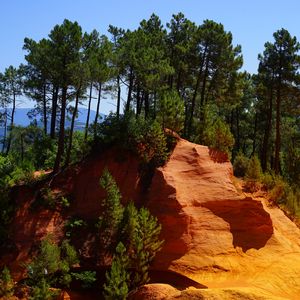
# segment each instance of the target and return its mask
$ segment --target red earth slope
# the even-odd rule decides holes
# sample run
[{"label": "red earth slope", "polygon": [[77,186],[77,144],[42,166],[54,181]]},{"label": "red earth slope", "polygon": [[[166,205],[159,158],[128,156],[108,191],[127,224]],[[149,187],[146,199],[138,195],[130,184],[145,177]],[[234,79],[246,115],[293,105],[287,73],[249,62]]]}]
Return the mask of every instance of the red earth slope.
[{"label": "red earth slope", "polygon": [[288,299],[299,299],[300,291],[300,230],[283,213],[280,209],[267,207],[264,198],[258,198],[253,195],[246,195],[236,189],[233,183],[232,166],[225,156],[204,146],[196,145],[180,138],[166,166],[156,169],[148,194],[143,192],[139,184],[140,180],[137,160],[125,154],[123,158],[115,159],[121,155],[113,151],[90,159],[75,170],[70,170],[57,177],[53,183],[54,189],[73,196],[72,204],[68,213],[64,214],[41,211],[33,212],[28,209],[33,192],[23,190],[18,197],[21,207],[17,213],[12,229],[12,236],[19,251],[13,259],[15,265],[31,256],[29,252],[37,240],[49,232],[53,232],[59,238],[62,234],[64,219],[70,215],[79,215],[86,218],[95,218],[100,214],[100,199],[104,196],[98,183],[103,170],[106,166],[115,178],[119,186],[125,203],[131,199],[148,207],[158,218],[162,226],[162,237],[165,241],[163,249],[158,255],[153,266],[156,271],[170,270],[181,274],[209,288],[178,292],[175,299],[202,299],[202,297],[212,299],[259,299],[258,294],[263,299],[283,298]]}]

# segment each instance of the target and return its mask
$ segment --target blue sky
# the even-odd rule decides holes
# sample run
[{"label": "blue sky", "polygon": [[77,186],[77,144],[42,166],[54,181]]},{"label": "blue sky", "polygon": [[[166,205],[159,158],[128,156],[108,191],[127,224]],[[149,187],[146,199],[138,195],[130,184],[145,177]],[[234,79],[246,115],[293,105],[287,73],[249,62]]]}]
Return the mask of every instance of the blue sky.
[{"label": "blue sky", "polygon": [[26,36],[38,40],[46,36],[55,25],[61,23],[65,18],[79,22],[84,31],[90,31],[94,28],[105,34],[109,24],[124,28],[135,29],[141,20],[150,16],[153,12],[159,15],[164,24],[169,21],[174,13],[183,12],[186,17],[198,24],[202,23],[204,19],[210,19],[223,24],[226,30],[232,32],[235,44],[241,44],[244,58],[244,69],[252,73],[257,71],[257,55],[262,52],[266,41],[272,41],[272,33],[281,28],[285,28],[300,40],[300,0],[251,0],[246,1],[240,0],[129,0],[111,0],[107,1],[97,0],[3,0],[0,9],[0,72],[4,71],[5,67],[12,65],[17,66],[24,61],[23,41]]}]

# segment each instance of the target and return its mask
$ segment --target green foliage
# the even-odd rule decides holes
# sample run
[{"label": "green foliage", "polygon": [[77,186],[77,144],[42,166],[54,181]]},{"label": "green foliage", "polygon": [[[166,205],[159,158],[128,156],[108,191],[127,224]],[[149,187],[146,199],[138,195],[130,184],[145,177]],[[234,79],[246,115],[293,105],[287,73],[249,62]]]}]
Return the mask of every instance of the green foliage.
[{"label": "green foliage", "polygon": [[77,256],[75,249],[70,245],[68,241],[63,241],[61,247],[55,244],[52,238],[48,235],[41,243],[38,255],[34,258],[32,262],[27,266],[28,274],[28,284],[31,286],[37,286],[46,290],[46,287],[39,286],[40,282],[45,281],[45,286],[59,284],[64,287],[68,287],[72,279],[70,272],[70,268],[75,264],[79,262]]},{"label": "green foliage", "polygon": [[150,264],[154,258],[157,252],[160,250],[163,243],[159,238],[161,227],[158,223],[156,217],[152,216],[148,210],[142,207],[138,212],[138,222],[136,231],[134,232],[133,239],[134,252],[132,253],[131,260],[131,266],[135,269],[133,278],[132,285],[135,288],[142,285],[147,283],[149,281],[149,277],[148,272]]},{"label": "green foliage", "polygon": [[171,90],[173,91],[165,91],[160,98],[158,105],[157,119],[164,129],[167,128],[171,130],[176,132],[180,132],[183,128],[184,124],[184,103],[177,91]]},{"label": "green foliage", "polygon": [[124,210],[122,205],[120,201],[121,197],[119,190],[115,181],[112,176],[107,169],[105,169],[100,179],[100,185],[106,192],[106,197],[101,203],[101,214],[99,218],[100,239],[103,246],[107,249],[113,246],[119,229],[119,225],[122,219]]},{"label": "green foliage", "polygon": [[166,160],[168,156],[166,138],[158,122],[145,119],[141,117],[137,118],[131,113],[129,113],[119,117],[111,115],[102,123],[97,126],[97,136],[100,143],[106,145],[116,145],[122,149],[129,150],[138,155],[138,157],[142,163],[152,163],[156,166],[162,165]]},{"label": "green foliage", "polygon": [[85,288],[91,288],[93,284],[96,280],[96,272],[94,271],[83,271],[85,272],[77,273],[72,273],[72,276],[73,278],[82,282],[82,287]]},{"label": "green foliage", "polygon": [[120,239],[126,247],[128,253],[133,253],[136,234],[138,226],[139,221],[138,216],[138,209],[137,209],[132,201],[130,201],[125,207],[122,221],[120,225],[121,228]]},{"label": "green foliage", "polygon": [[67,198],[62,196],[59,200],[60,203],[63,208],[67,208],[70,207],[70,202]]},{"label": "green foliage", "polygon": [[58,293],[50,289],[50,286],[45,279],[46,278],[42,278],[39,282],[37,282],[35,286],[32,289],[30,294],[31,294],[29,299],[32,300],[45,300],[56,299]]},{"label": "green foliage", "polygon": [[79,218],[72,218],[66,222],[64,228],[65,226],[65,234],[67,238],[72,237],[72,235],[76,233],[76,229],[83,227],[85,227],[87,225],[85,221]]},{"label": "green foliage", "polygon": [[[70,163],[73,164],[79,162],[90,153],[91,149],[91,143],[84,138],[84,133],[79,131],[75,131],[73,134],[72,145],[70,156]],[[65,156],[63,156],[63,163],[65,160]]]},{"label": "green foliage", "polygon": [[203,140],[206,145],[212,148],[219,150],[228,154],[229,155],[234,145],[234,138],[232,134],[228,125],[220,118],[218,118],[212,125],[204,130],[204,136]]},{"label": "green foliage", "polygon": [[168,155],[167,152],[166,138],[159,124],[155,121],[152,123],[139,119],[136,125],[136,135],[135,140],[137,152],[143,163],[148,163],[152,162],[155,166],[159,166],[163,164],[166,160]]},{"label": "green foliage", "polygon": [[277,176],[276,178],[275,176],[274,184],[273,188],[270,191],[270,198],[274,203],[281,204],[285,203],[286,201],[287,196],[289,192],[290,188],[287,182],[284,181],[281,177]]},{"label": "green foliage", "polygon": [[245,176],[246,176],[246,179],[253,181],[258,181],[260,180],[262,175],[262,171],[259,159],[257,159],[259,158],[255,155],[251,157],[249,161]]},{"label": "green foliage", "polygon": [[51,189],[47,187],[45,187],[40,190],[40,198],[41,196],[40,202],[43,206],[47,208],[54,209],[56,208],[56,204],[57,204],[56,198],[53,193]]},{"label": "green foliage", "polygon": [[246,172],[245,176],[246,182],[245,188],[249,190],[249,191],[253,192],[257,189],[262,176],[262,171],[259,159],[257,159],[259,158],[255,155],[250,158]]},{"label": "green foliage", "polygon": [[149,280],[148,272],[150,264],[159,250],[160,250],[163,243],[159,238],[161,227],[157,222],[157,218],[152,216],[147,208],[142,208],[138,210],[131,201],[125,208],[122,222],[121,240],[126,247],[130,262],[130,266],[132,270],[130,288],[132,289],[147,283]]},{"label": "green foliage", "polygon": [[129,291],[128,285],[130,279],[130,275],[128,271],[129,263],[129,258],[126,253],[126,249],[122,242],[119,242],[116,248],[116,254],[113,259],[111,269],[106,274],[106,282],[103,287],[104,289],[104,295],[105,299],[112,300],[125,300]]},{"label": "green foliage", "polygon": [[9,269],[6,267],[4,267],[1,273],[0,278],[0,297],[4,297],[5,300],[7,296],[8,298],[14,294],[14,283],[12,278],[11,277]]},{"label": "green foliage", "polygon": [[[158,223],[157,218],[151,215],[149,211],[145,208],[137,209],[131,201],[124,209],[118,201],[114,201],[118,203],[116,211],[123,212],[110,217],[110,230],[118,226],[114,231],[120,233],[112,235],[112,231],[108,232],[110,240],[117,239],[118,244],[116,250],[111,269],[107,274],[107,282],[104,287],[106,299],[125,299],[129,289],[135,288],[148,282],[149,278],[148,272],[150,264],[161,247],[163,243],[159,238],[161,227]],[[101,184],[109,191],[108,186],[113,190],[107,194],[112,194],[111,198],[120,199],[119,191],[116,188],[115,183],[109,173],[105,171],[101,179]],[[105,216],[107,211],[109,216],[113,214],[108,211],[110,207],[103,206],[107,208],[101,214]],[[114,203],[110,205],[114,208]],[[102,220],[101,224],[105,224]]]},{"label": "green foliage", "polygon": [[54,243],[50,236],[41,241],[41,243],[38,256],[34,258],[32,262],[27,267],[30,285],[36,285],[42,278],[47,278],[47,282],[52,283],[54,279],[53,278],[54,273],[59,270],[60,264],[60,250],[58,246]]},{"label": "green foliage", "polygon": [[9,180],[9,177],[10,179],[12,175],[11,174],[13,171],[15,166],[9,157],[0,155],[0,185],[1,187],[6,185]]},{"label": "green foliage", "polygon": [[233,164],[234,174],[235,176],[240,177],[244,177],[246,174],[248,168],[249,160],[242,152],[239,152],[237,156],[236,156]]}]

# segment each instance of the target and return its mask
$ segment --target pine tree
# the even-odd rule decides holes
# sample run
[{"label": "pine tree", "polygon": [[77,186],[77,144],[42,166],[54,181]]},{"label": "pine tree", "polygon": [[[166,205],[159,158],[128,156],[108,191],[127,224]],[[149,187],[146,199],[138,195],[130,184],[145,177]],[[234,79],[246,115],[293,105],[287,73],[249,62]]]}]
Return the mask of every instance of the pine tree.
[{"label": "pine tree", "polygon": [[9,269],[6,267],[4,267],[0,275],[0,297],[4,297],[4,299],[8,299],[5,297],[9,297],[8,298],[14,294],[14,283],[12,278],[11,277]]},{"label": "pine tree", "polygon": [[158,119],[164,129],[167,128],[171,130],[176,132],[180,132],[183,128],[184,124],[184,102],[180,97],[177,91],[168,91],[163,93],[159,101],[157,116]]},{"label": "pine tree", "polygon": [[129,263],[129,259],[126,253],[126,249],[122,242],[119,242],[116,248],[116,254],[113,259],[111,269],[106,274],[106,282],[104,285],[104,295],[105,299],[112,300],[125,300],[129,291],[128,285],[129,283],[130,275],[128,271]]},{"label": "pine tree", "polygon": [[[296,86],[299,82],[299,74],[298,70],[300,63],[300,57],[298,53],[300,49],[300,45],[295,37],[292,37],[288,31],[284,29],[276,31],[273,35],[275,40],[274,43],[267,42],[265,45],[265,49],[263,55],[259,55],[260,64],[259,69],[260,78],[262,79],[264,84],[267,84],[267,96],[270,102],[269,107],[267,133],[267,142],[271,134],[272,114],[274,103],[275,101],[275,110],[276,114],[275,121],[275,148],[273,169],[277,175],[281,172],[280,159],[280,153],[282,145],[281,131],[283,111],[283,103],[288,103],[288,99],[294,97],[295,93],[299,94],[298,90]],[[264,152],[266,152],[267,144],[265,146]],[[263,159],[264,167],[265,169],[265,159]]]},{"label": "pine tree", "polygon": [[138,212],[138,220],[137,229],[134,233],[133,239],[133,243],[134,251],[131,258],[131,265],[134,270],[133,278],[131,284],[133,288],[140,286],[149,282],[149,276],[148,272],[150,264],[153,260],[157,252],[161,249],[163,242],[159,238],[161,227],[158,223],[156,217],[152,216],[148,210],[142,207]]},{"label": "pine tree", "polygon": [[112,176],[107,169],[105,169],[100,179],[100,185],[106,192],[106,198],[102,201],[101,206],[102,210],[99,219],[100,239],[101,245],[104,249],[106,253],[102,256],[105,261],[107,255],[111,253],[113,248],[115,247],[115,243],[119,228],[120,223],[122,219],[123,215],[124,208],[120,202],[121,196],[119,190],[115,181]]}]

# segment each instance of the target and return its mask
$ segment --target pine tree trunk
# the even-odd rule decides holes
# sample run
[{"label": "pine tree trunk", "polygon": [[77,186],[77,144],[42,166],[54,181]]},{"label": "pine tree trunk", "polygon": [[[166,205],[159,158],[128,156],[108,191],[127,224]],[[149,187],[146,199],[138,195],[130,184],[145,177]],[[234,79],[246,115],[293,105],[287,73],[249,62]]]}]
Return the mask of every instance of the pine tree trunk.
[{"label": "pine tree trunk", "polygon": [[144,95],[145,111],[145,118],[147,119],[149,116],[149,93],[147,92],[146,91]]},{"label": "pine tree trunk", "polygon": [[4,153],[6,145],[7,131],[7,109],[5,109],[5,115],[4,130],[3,140],[2,149],[2,153]]},{"label": "pine tree trunk", "polygon": [[102,83],[99,83],[99,88],[98,95],[97,106],[96,111],[95,120],[94,122],[96,127],[96,123],[97,125],[100,109],[101,96],[102,88]]},{"label": "pine tree trunk", "polygon": [[47,109],[46,92],[46,84],[44,84],[43,89],[43,110],[44,132],[46,136],[47,134]]},{"label": "pine tree trunk", "polygon": [[51,121],[50,135],[51,139],[54,139],[55,137],[56,122],[57,112],[57,106],[58,98],[59,88],[56,86],[53,87],[52,104]]},{"label": "pine tree trunk", "polygon": [[139,85],[138,84],[137,91],[137,97],[136,95],[137,100],[137,104],[136,115],[139,116],[141,112],[142,102],[140,93],[141,93]]},{"label": "pine tree trunk", "polygon": [[130,72],[129,85],[128,90],[128,94],[127,98],[126,107],[125,111],[128,112],[129,112],[132,95],[130,94],[132,94],[133,82],[133,71],[131,67]]},{"label": "pine tree trunk", "polygon": [[65,117],[66,105],[67,91],[67,87],[63,87],[65,88],[62,88],[61,110],[60,123],[59,137],[58,142],[58,147],[55,162],[53,170],[54,175],[55,174],[59,171],[63,154],[64,150],[65,130]]},{"label": "pine tree trunk", "polygon": [[195,107],[196,101],[197,96],[200,84],[203,71],[204,64],[207,48],[206,46],[201,61],[199,72],[197,78],[196,84],[193,95],[191,109],[190,116],[188,124],[188,136],[190,136],[191,135],[192,123],[193,120]]},{"label": "pine tree trunk", "polygon": [[86,123],[85,130],[84,140],[88,139],[87,138],[88,132],[89,123],[90,113],[91,106],[92,94],[93,86],[93,82],[91,82],[90,89],[89,99],[88,108]]},{"label": "pine tree trunk", "polygon": [[15,91],[13,91],[13,105],[11,117],[11,121],[9,133],[7,145],[6,152],[6,156],[9,153],[11,144],[12,136],[12,132],[14,125],[14,118],[16,106],[16,98]]},{"label": "pine tree trunk", "polygon": [[208,74],[208,56],[206,60],[206,65],[205,69],[204,74],[202,85],[200,101],[200,120],[203,120],[203,110],[205,103],[205,98],[206,86]]},{"label": "pine tree trunk", "polygon": [[279,174],[280,172],[280,158],[281,138],[280,130],[281,118],[281,81],[277,90],[276,105],[276,129],[275,148],[275,155],[274,166],[275,174]]},{"label": "pine tree trunk", "polygon": [[273,103],[273,89],[271,86],[271,90],[269,100],[269,104],[267,118],[267,124],[266,124],[264,136],[263,141],[262,151],[261,158],[262,170],[265,172],[267,169],[267,161],[269,145],[269,141],[271,133],[272,127],[272,123]]},{"label": "pine tree trunk", "polygon": [[121,97],[121,93],[120,80],[120,76],[118,76],[117,79],[117,90],[118,88],[117,95],[117,118],[119,118],[120,113]]},{"label": "pine tree trunk", "polygon": [[237,152],[239,152],[240,148],[240,114],[238,106],[236,109],[236,142]]},{"label": "pine tree trunk", "polygon": [[75,121],[78,109],[79,98],[80,90],[78,90],[76,94],[75,105],[72,117],[71,124],[69,140],[68,147],[67,151],[66,158],[65,166],[68,166],[70,161],[70,157],[72,148],[73,136]]},{"label": "pine tree trunk", "polygon": [[254,129],[253,138],[253,142],[252,147],[253,145],[252,155],[256,154],[255,153],[256,147],[256,143],[257,127],[257,121],[258,123],[257,112],[255,115]]}]

